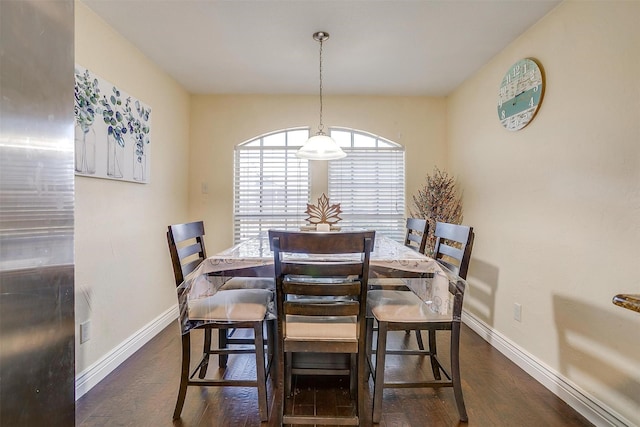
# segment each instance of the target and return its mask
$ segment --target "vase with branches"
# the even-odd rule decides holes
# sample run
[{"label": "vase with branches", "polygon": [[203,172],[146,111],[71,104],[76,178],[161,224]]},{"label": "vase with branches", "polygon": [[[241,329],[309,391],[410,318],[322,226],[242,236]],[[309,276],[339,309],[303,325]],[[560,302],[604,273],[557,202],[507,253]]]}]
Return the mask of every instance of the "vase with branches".
[{"label": "vase with branches", "polygon": [[135,180],[144,181],[146,178],[146,155],[145,146],[150,142],[149,137],[150,127],[148,123],[150,114],[150,109],[143,107],[138,100],[135,101],[135,109],[138,117],[134,116],[133,112],[129,105],[130,97],[127,100],[127,107],[125,111],[126,115],[127,124],[130,134],[133,138],[135,143],[134,163],[133,167]]},{"label": "vase with branches", "polygon": [[457,185],[456,179],[446,172],[434,167],[433,174],[427,174],[425,185],[413,197],[414,209],[410,209],[411,215],[415,217],[427,219],[429,226],[429,233],[427,241],[427,255],[432,256],[432,252],[435,245],[435,238],[434,233],[436,222],[444,222],[457,224],[461,224],[463,218],[462,211],[462,196]]},{"label": "vase with branches", "polygon": [[99,99],[100,91],[97,79],[90,76],[88,70],[82,72],[76,68],[75,73],[74,102],[74,110],[76,122],[75,143],[75,171],[87,174],[94,174],[96,170],[96,161],[95,157],[96,143],[96,137],[93,125],[96,114],[99,113]]},{"label": "vase with branches", "polygon": [[125,142],[125,136],[127,132],[127,125],[122,110],[128,109],[130,100],[128,98],[123,108],[121,97],[121,92],[114,86],[112,89],[112,93],[108,98],[105,94],[100,102],[102,106],[102,113],[104,122],[107,127],[107,139],[108,143],[107,150],[107,175],[116,178],[123,178],[123,165]]}]

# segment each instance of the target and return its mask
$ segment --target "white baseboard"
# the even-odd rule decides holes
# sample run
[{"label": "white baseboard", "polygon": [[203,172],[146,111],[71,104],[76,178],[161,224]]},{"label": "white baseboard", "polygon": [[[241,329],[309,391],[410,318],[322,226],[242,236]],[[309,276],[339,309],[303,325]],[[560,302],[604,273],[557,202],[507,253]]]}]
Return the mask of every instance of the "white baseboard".
[{"label": "white baseboard", "polygon": [[128,358],[170,324],[178,318],[178,309],[177,304],[157,317],[120,344],[104,356],[82,372],[76,375],[75,384],[76,401],[102,380]]},{"label": "white baseboard", "polygon": [[570,381],[541,362],[507,338],[468,312],[463,311],[462,321],[484,339],[518,366],[556,395],[596,426],[628,427],[632,425],[630,421],[607,406],[574,385]]}]

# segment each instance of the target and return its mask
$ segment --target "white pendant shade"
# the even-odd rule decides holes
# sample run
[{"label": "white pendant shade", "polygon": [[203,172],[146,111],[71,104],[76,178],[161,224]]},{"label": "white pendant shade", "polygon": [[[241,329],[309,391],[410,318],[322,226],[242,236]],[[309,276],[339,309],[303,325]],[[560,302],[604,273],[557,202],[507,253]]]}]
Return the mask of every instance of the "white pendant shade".
[{"label": "white pendant shade", "polygon": [[333,160],[346,157],[346,154],[334,140],[325,134],[318,134],[308,139],[302,147],[296,152],[296,156],[302,158],[312,160]]}]

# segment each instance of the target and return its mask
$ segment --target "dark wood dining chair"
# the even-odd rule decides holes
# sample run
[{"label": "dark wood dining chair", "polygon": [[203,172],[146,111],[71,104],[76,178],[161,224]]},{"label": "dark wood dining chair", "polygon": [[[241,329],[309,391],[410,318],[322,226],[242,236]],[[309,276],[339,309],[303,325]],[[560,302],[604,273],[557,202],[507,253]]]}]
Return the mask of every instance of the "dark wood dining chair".
[{"label": "dark wood dining chair", "polygon": [[[203,237],[205,233],[203,221],[170,225],[167,234],[169,249],[171,255],[181,314],[180,319],[182,338],[182,364],[179,390],[173,418],[179,419],[183,407],[188,386],[225,386],[256,387],[258,392],[258,403],[261,420],[268,421],[266,381],[268,368],[265,367],[265,349],[264,330],[267,308],[273,298],[273,292],[267,289],[253,288],[239,284],[228,289],[222,288],[212,295],[197,299],[188,299],[182,286],[187,275],[196,269],[207,257]],[[243,380],[219,379],[206,379],[206,375],[210,354],[219,355],[221,369],[226,366],[228,355],[255,353],[256,379]],[[204,329],[203,351],[201,360],[192,373],[190,373],[191,349],[191,331],[195,329]],[[229,339],[226,332],[229,328],[253,329],[253,339]],[[218,348],[212,347],[212,329],[217,329],[220,338]],[[236,347],[232,344],[250,344],[250,346]],[[198,372],[198,379],[192,379]],[[268,335],[271,328],[266,328]]]},{"label": "dark wood dining chair", "polygon": [[[413,249],[420,253],[424,254],[428,238],[429,224],[426,219],[409,217],[406,220],[405,246]],[[398,290],[410,292],[410,290],[402,279],[375,278],[370,280],[370,289],[377,289]],[[418,345],[421,350],[424,350],[424,345],[420,331],[416,329],[415,334]],[[405,332],[410,335],[410,330]],[[378,327],[374,327],[374,332]]]},{"label": "dark wood dining chair", "polygon": [[[436,222],[434,236],[436,239],[433,255],[439,262],[461,278],[466,279],[475,235],[474,237],[473,227],[443,222]],[[430,352],[436,352],[435,331],[429,331]],[[425,350],[420,331],[415,331],[418,344],[420,350]]]},{"label": "dark wood dining chair", "polygon": [[434,234],[436,241],[434,251],[434,257],[451,271],[466,280],[475,236],[473,227],[442,222],[436,222]]},{"label": "dark wood dining chair", "polygon": [[[373,422],[379,422],[381,413],[383,388],[437,387],[453,387],[461,422],[468,420],[462,393],[459,368],[459,346],[462,306],[466,284],[463,280],[449,282],[448,290],[453,303],[446,315],[434,313],[423,300],[411,292],[395,290],[373,290],[369,292],[369,308],[378,325],[377,347],[372,353],[376,354],[374,377]],[[474,238],[473,227],[437,222],[435,231],[436,243],[434,253],[437,261],[452,273],[450,278],[458,277],[466,279]],[[385,382],[384,370],[386,354],[403,355],[428,355],[430,358],[433,381],[396,382]],[[416,331],[418,338],[422,329],[429,332],[429,349],[425,350],[421,339],[418,339],[419,350],[387,349],[387,332],[397,330]],[[451,332],[450,349],[450,369],[448,371],[437,356],[437,330],[447,330]],[[432,277],[421,280],[436,280]],[[368,328],[373,329],[371,321]],[[442,379],[441,372],[447,378]]]},{"label": "dark wood dining chair", "polygon": [[[406,223],[406,231],[405,246],[412,248],[420,253],[424,255],[428,237],[429,224],[426,219],[418,218],[407,218]],[[415,335],[420,349],[424,350],[424,346],[421,334],[419,330],[415,330]],[[410,289],[403,289],[408,291]],[[411,333],[408,330],[407,333]]]},{"label": "dark wood dining chair", "polygon": [[[369,376],[365,377],[366,349],[366,304],[370,254],[374,245],[375,231],[329,233],[270,231],[269,236],[274,256],[278,320],[277,385],[278,395],[277,404],[279,419],[277,424],[363,425],[365,386]],[[295,370],[292,366],[292,353],[340,353],[351,354],[351,372],[355,373],[355,384],[352,391],[355,404],[355,413],[343,415],[332,413],[308,415],[293,415],[285,411],[292,373],[305,374],[313,371]]]},{"label": "dark wood dining chair", "polygon": [[426,248],[428,233],[428,222],[426,219],[416,218],[407,218],[406,223],[406,229],[405,246],[410,247],[421,253],[424,253]]}]

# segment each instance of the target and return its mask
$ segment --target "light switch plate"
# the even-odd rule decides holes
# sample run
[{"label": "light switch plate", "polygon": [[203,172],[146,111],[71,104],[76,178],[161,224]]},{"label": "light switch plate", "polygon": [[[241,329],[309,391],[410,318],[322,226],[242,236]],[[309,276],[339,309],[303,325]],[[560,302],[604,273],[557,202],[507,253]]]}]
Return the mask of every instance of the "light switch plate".
[{"label": "light switch plate", "polygon": [[514,306],[514,320],[518,321],[519,323],[521,320],[522,308],[521,304],[517,303],[515,303]]},{"label": "light switch plate", "polygon": [[90,320],[88,320],[80,324],[80,344],[84,343],[90,339]]}]

